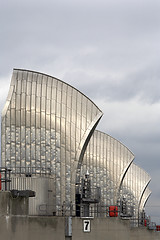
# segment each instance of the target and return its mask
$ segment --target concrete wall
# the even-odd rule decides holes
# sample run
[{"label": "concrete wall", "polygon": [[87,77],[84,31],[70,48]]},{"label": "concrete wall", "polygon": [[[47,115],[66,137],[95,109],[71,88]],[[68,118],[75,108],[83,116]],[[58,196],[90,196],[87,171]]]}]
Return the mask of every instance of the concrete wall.
[{"label": "concrete wall", "polygon": [[160,240],[160,232],[154,232],[145,228],[132,228],[130,231],[130,238],[128,239],[135,240],[133,239],[138,240]]},{"label": "concrete wall", "polygon": [[11,240],[60,240],[64,240],[65,238],[65,223],[64,218],[58,217],[40,217],[14,216],[1,216],[0,219],[0,239]]},{"label": "concrete wall", "polygon": [[3,215],[28,215],[29,199],[30,198],[23,197],[19,197],[13,198],[11,192],[7,191],[3,192],[4,191],[0,191],[0,216]]},{"label": "concrete wall", "polygon": [[91,232],[87,233],[83,232],[83,219],[77,218],[72,218],[72,238],[65,238],[65,217],[54,217],[39,216],[35,217],[19,216],[0,216],[0,239],[11,240],[69,240],[67,239],[74,240],[134,240],[160,240],[160,233],[158,233],[144,229],[139,228],[131,229],[130,228],[127,222],[120,221],[119,219],[108,219],[110,218],[101,219],[99,218],[91,220]]},{"label": "concrete wall", "polygon": [[95,240],[99,240],[97,239],[104,240],[108,240],[106,239],[113,240],[117,240],[124,239],[122,240],[128,239],[129,233],[129,224],[130,223],[126,222],[123,223],[118,220],[120,219],[114,218],[100,218],[90,219],[91,231],[88,233],[83,231],[83,219],[82,219],[77,218],[73,219],[73,239],[78,240],[90,239]]},{"label": "concrete wall", "polygon": [[160,239],[160,233],[154,232],[145,228],[130,228],[130,226],[129,221],[123,220],[116,218],[98,218],[90,219],[91,225],[91,230],[88,234],[83,231],[83,219],[77,218],[73,218],[72,227],[72,239],[75,240],[127,240],[156,240]]},{"label": "concrete wall", "polygon": [[4,192],[0,191],[0,216],[4,215],[8,215],[10,212],[10,196],[11,196],[10,192]]},{"label": "concrete wall", "polygon": [[[69,233],[73,232],[72,233],[72,237],[65,237],[66,227],[66,221],[65,217],[49,216],[27,216],[28,203],[28,199],[18,197],[14,199],[9,192],[0,192],[0,239],[11,240],[76,240],[139,240],[160,240],[160,233],[154,232],[145,228],[130,228],[129,221],[116,218],[82,218],[72,217],[72,224],[68,224],[71,226]],[[90,220],[90,232],[84,232],[84,220]]]}]

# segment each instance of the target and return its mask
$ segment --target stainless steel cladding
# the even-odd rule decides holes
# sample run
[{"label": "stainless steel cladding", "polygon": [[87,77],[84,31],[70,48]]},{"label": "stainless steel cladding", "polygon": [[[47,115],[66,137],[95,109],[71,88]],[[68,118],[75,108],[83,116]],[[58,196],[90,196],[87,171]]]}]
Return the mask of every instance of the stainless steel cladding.
[{"label": "stainless steel cladding", "polygon": [[95,130],[91,138],[86,150],[83,161],[83,165],[81,171],[81,177],[83,177],[86,173],[88,171],[90,175],[91,183],[93,188],[100,187],[101,191],[101,205],[106,206],[112,205],[116,205],[121,184],[129,167],[134,159],[133,153],[125,146],[120,142],[114,138],[106,134],[99,131]]},{"label": "stainless steel cladding", "polygon": [[[12,169],[11,179],[12,177],[11,189],[16,188],[19,190],[24,190],[28,189],[36,191],[36,197],[30,200],[30,215],[49,215],[53,214],[60,215],[70,215],[76,211],[77,217],[81,212],[81,203],[83,203],[84,213],[88,215],[90,204],[93,205],[94,209],[104,206],[116,205],[122,200],[130,206],[134,208],[135,216],[138,216],[139,211],[143,208],[151,192],[146,188],[150,180],[149,175],[142,169],[132,163],[134,159],[133,153],[125,146],[117,140],[110,136],[95,129],[102,115],[101,110],[89,99],[75,88],[58,79],[41,73],[25,70],[14,69],[9,92],[2,114],[1,133],[1,154],[2,168]],[[81,182],[83,186],[82,196],[80,190]]]},{"label": "stainless steel cladding", "polygon": [[99,109],[93,102],[80,92],[71,86],[53,77],[44,74],[31,71],[14,69],[8,97],[2,113],[2,139],[1,143],[2,159],[2,166],[12,170],[12,176],[50,176],[55,179],[56,207],[56,211],[59,211],[64,202],[68,206],[75,203],[75,184],[78,178],[84,153],[93,131],[101,118],[102,113]]},{"label": "stainless steel cladding", "polygon": [[140,205],[139,209],[141,213],[143,211],[148,200],[151,194],[151,190],[147,187],[141,199]]},{"label": "stainless steel cladding", "polygon": [[151,179],[148,173],[146,173],[143,169],[136,165],[137,164],[132,163],[132,164],[128,170],[122,184],[120,192],[120,197],[121,199],[124,198],[128,201],[127,202],[128,207],[132,206],[134,210],[134,217],[137,219],[139,214],[141,201],[143,198],[143,196],[148,185]]}]

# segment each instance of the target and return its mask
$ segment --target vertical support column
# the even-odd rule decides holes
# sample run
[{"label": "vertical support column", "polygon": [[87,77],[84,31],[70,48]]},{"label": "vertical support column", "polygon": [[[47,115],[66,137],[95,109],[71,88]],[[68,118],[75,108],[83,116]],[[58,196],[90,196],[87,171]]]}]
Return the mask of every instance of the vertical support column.
[{"label": "vertical support column", "polygon": [[69,239],[71,240],[72,238],[72,217],[70,216],[68,217],[66,217],[65,220],[65,238],[66,240]]}]

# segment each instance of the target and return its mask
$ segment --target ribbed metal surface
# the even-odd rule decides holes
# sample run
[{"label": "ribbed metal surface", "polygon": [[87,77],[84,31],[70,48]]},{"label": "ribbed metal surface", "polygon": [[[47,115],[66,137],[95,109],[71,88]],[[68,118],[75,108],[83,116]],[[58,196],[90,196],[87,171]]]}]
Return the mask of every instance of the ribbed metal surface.
[{"label": "ribbed metal surface", "polygon": [[83,161],[83,166],[81,170],[81,177],[83,177],[87,171],[90,173],[91,184],[93,188],[97,187],[101,187],[101,205],[105,206],[110,205],[117,204],[118,195],[120,186],[128,168],[132,162],[134,158],[133,153],[125,146],[117,140],[110,136],[106,134],[99,131],[95,131],[91,138],[85,153]]},{"label": "ribbed metal surface", "polygon": [[35,72],[23,70],[14,70],[8,97],[2,115],[2,167],[6,167],[12,169],[12,175],[21,176],[30,173],[34,176],[40,176],[47,175],[53,176],[55,180],[56,190],[56,200],[57,212],[64,202],[68,205],[75,202],[75,188],[76,176],[78,176],[84,152],[90,138],[91,134],[103,114],[96,105],[89,99],[77,90],[69,85],[57,79],[47,75]]},{"label": "ribbed metal surface", "polygon": [[138,219],[138,215],[140,210],[141,199],[142,199],[146,189],[151,179],[148,173],[146,173],[143,169],[136,165],[137,164],[132,163],[132,164],[128,170],[121,186],[120,195],[122,199],[124,197],[127,201],[128,206],[133,206],[134,208],[134,214]]},{"label": "ribbed metal surface", "polygon": [[[30,215],[49,214],[63,212],[64,205],[69,213],[71,205],[73,211],[75,204],[75,186],[85,174],[88,170],[90,176],[92,188],[101,187],[101,199],[100,206],[116,205],[118,200],[125,197],[129,206],[134,206],[135,217],[143,207],[150,194],[146,188],[150,180],[149,175],[142,169],[132,163],[134,156],[132,152],[125,146],[117,140],[107,134],[94,130],[103,114],[94,103],[79,91],[71,86],[57,79],[47,75],[31,71],[23,70],[14,70],[7,100],[2,113],[1,150],[2,167],[8,168],[12,170],[12,178],[11,189],[15,188],[21,190],[29,189],[36,191],[37,194],[35,198],[30,199]],[[25,175],[32,176],[26,179]]]},{"label": "ribbed metal surface", "polygon": [[147,187],[142,197],[140,204],[140,209],[139,207],[140,211],[141,213],[143,209],[144,209],[147,202],[151,194],[151,190]]}]

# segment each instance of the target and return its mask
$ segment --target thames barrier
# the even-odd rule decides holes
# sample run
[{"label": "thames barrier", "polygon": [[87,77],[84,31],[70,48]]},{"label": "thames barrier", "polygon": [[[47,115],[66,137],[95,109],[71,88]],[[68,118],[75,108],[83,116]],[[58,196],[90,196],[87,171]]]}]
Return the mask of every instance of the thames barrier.
[{"label": "thames barrier", "polygon": [[120,240],[160,239],[160,227],[149,218],[145,211],[145,206],[152,191],[148,188],[151,178],[147,172],[134,163],[134,154],[121,142],[111,136],[96,129],[99,122],[103,116],[103,113],[94,102],[74,87],[54,77],[34,71],[19,69],[14,69],[7,99],[1,115],[1,157],[0,180],[0,236],[6,239],[21,240],[34,239],[79,240],[84,239],[89,240],[102,239]]}]

